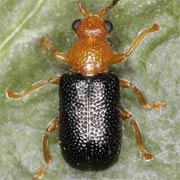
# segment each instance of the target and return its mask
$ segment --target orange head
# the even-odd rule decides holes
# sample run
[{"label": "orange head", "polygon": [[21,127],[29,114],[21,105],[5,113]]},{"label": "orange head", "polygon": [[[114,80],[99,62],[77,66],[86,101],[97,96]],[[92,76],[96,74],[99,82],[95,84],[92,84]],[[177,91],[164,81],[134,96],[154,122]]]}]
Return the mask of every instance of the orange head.
[{"label": "orange head", "polygon": [[82,38],[82,39],[87,37],[87,38],[91,37],[92,38],[104,39],[106,38],[106,37],[111,31],[113,27],[110,21],[105,20],[105,16],[108,11],[115,6],[115,4],[120,0],[113,0],[113,1],[109,6],[104,9],[101,10],[98,15],[90,15],[90,14],[87,10],[83,8],[80,2],[80,0],[77,0],[77,3],[80,10],[84,18],[75,20],[72,25],[73,30],[74,30],[80,39]]},{"label": "orange head", "polygon": [[68,60],[68,63],[71,64],[72,70],[73,72],[80,73],[86,76],[107,72],[108,66],[110,65],[110,61],[114,55],[113,56],[113,52],[111,48],[106,41],[106,37],[111,31],[113,27],[110,21],[105,20],[105,16],[108,11],[115,6],[115,4],[119,1],[117,0],[113,0],[113,2],[108,6],[104,9],[101,10],[97,15],[93,15],[89,14],[87,10],[83,8],[80,2],[80,0],[77,0],[77,3],[81,12],[83,16],[83,18],[82,19],[78,19],[73,22],[72,27],[76,34],[78,35],[79,39],[75,41],[72,46],[68,50],[66,56]]}]

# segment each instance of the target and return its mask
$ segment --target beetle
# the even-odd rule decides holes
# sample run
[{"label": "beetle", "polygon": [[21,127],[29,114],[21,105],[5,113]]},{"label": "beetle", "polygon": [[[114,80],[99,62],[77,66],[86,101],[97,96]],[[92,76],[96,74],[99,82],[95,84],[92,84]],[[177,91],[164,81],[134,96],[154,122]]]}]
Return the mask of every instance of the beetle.
[{"label": "beetle", "polygon": [[49,134],[58,128],[61,151],[64,158],[68,164],[75,168],[83,170],[102,170],[107,168],[114,164],[118,159],[121,147],[122,135],[122,120],[129,119],[131,125],[135,132],[137,148],[145,160],[151,160],[155,156],[144,149],[139,128],[131,113],[120,105],[120,89],[127,88],[131,88],[138,98],[140,104],[143,108],[150,109],[160,109],[166,107],[165,103],[158,101],[151,104],[147,103],[140,90],[129,81],[123,79],[119,79],[117,75],[108,71],[108,67],[113,64],[124,62],[146,35],[159,30],[159,25],[155,23],[149,28],[142,31],[137,37],[126,52],[122,53],[114,53],[105,38],[112,32],[113,26],[111,22],[105,19],[106,14],[117,4],[118,0],[114,0],[105,8],[99,11],[98,15],[92,15],[84,8],[79,0],[77,0],[77,4],[81,13],[83,18],[75,20],[72,24],[72,28],[78,36],[78,38],[66,53],[59,52],[47,39],[41,37],[40,42],[43,47],[50,51],[54,58],[64,63],[71,65],[71,72],[63,74],[61,77],[54,77],[47,80],[40,81],[34,84],[29,88],[17,94],[9,89],[5,90],[6,96],[13,99],[22,98],[28,95],[33,91],[49,83],[59,85],[59,115],[54,118],[49,124],[46,129],[43,139],[44,162],[34,175],[33,180],[42,178],[51,160],[51,156],[49,152],[48,142]]}]

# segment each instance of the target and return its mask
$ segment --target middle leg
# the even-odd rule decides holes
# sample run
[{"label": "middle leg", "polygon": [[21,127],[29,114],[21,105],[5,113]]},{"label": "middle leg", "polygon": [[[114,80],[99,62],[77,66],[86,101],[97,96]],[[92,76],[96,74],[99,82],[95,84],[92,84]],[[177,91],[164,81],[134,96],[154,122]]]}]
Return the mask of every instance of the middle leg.
[{"label": "middle leg", "polygon": [[43,80],[36,83],[32,85],[32,86],[25,90],[19,93],[14,92],[9,89],[6,88],[5,91],[5,93],[8,98],[17,99],[23,98],[28,95],[33,91],[42,87],[49,83],[52,84],[59,84],[60,78],[58,77],[54,77],[52,78],[51,78],[47,80]]},{"label": "middle leg", "polygon": [[131,88],[134,92],[138,98],[140,104],[143,108],[150,109],[158,109],[158,110],[162,108],[165,108],[166,106],[166,104],[162,102],[159,101],[155,102],[152,104],[147,103],[144,97],[143,96],[142,92],[135,86],[129,81],[122,79],[121,79],[119,83],[121,88]]}]

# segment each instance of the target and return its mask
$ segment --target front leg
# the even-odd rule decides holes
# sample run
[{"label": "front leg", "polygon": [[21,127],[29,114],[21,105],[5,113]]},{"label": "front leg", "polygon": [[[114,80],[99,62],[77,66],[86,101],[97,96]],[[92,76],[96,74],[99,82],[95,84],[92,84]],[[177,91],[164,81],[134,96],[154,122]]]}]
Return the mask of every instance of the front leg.
[{"label": "front leg", "polygon": [[116,54],[115,53],[112,59],[111,58],[110,64],[120,63],[121,62],[127,58],[135,49],[140,43],[147,34],[154,32],[158,30],[159,30],[159,25],[155,23],[154,25],[153,23],[153,26],[149,28],[144,30],[139,34],[131,45],[129,49],[128,48],[127,52]]},{"label": "front leg", "polygon": [[129,81],[123,79],[122,78],[119,82],[120,87],[123,88],[131,88],[134,92],[138,98],[140,104],[143,108],[150,109],[155,109],[160,110],[158,109],[165,108],[166,106],[166,104],[162,102],[159,101],[155,102],[152,104],[147,103],[147,102],[143,96],[142,92],[134,85]]},{"label": "front leg", "polygon": [[45,38],[41,38],[40,40],[40,44],[45,48],[50,51],[50,52],[54,58],[65,63],[69,62],[68,61],[68,60],[65,55],[65,54],[58,51],[53,45],[53,44],[46,39]]},{"label": "front leg", "polygon": [[25,90],[19,93],[16,93],[12,91],[9,89],[5,89],[6,96],[9,98],[15,99],[22,98],[23,98],[28,95],[33,91],[40,88],[41,87],[42,87],[49,83],[54,84],[59,84],[60,78],[58,77],[55,77],[51,78],[47,80],[43,80],[36,83],[32,85],[32,86]]}]

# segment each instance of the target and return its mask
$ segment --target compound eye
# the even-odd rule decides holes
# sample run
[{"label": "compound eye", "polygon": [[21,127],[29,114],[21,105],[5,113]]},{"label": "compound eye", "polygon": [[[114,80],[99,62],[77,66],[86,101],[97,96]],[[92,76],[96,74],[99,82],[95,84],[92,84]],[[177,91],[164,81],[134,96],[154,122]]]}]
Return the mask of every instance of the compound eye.
[{"label": "compound eye", "polygon": [[105,19],[104,23],[106,31],[109,33],[113,30],[113,26],[111,22],[106,20]]},{"label": "compound eye", "polygon": [[72,24],[72,28],[75,32],[77,29],[77,28],[81,22],[81,19],[76,19]]}]

